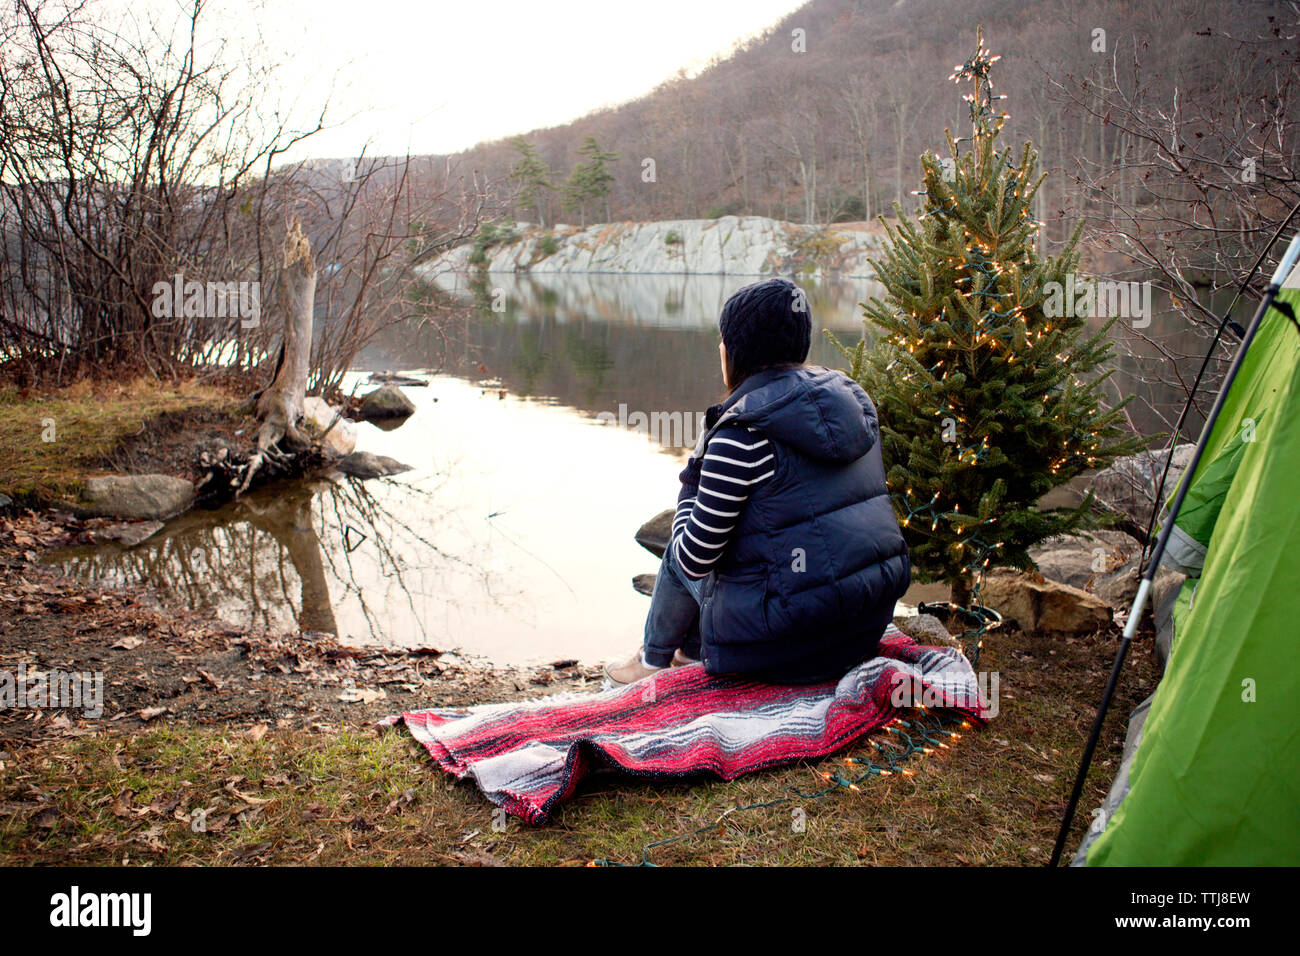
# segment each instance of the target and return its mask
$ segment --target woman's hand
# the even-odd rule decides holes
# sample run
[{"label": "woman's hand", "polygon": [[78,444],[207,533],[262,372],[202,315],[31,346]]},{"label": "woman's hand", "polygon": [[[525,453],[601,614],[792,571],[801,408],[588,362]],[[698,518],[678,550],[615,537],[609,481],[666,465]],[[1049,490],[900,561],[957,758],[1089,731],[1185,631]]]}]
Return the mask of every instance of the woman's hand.
[{"label": "woman's hand", "polygon": [[694,455],[689,459],[686,465],[679,475],[684,494],[688,492],[692,497],[699,484],[701,474],[703,454],[701,453],[698,457]]},{"label": "woman's hand", "polygon": [[704,421],[705,427],[700,434],[686,466],[680,474],[679,478],[685,490],[689,490],[692,495],[699,484],[703,458],[707,447],[706,437],[708,432],[716,424],[722,413],[722,403],[710,406],[706,411]]},{"label": "woman's hand", "polygon": [[691,454],[692,461],[701,459],[705,453],[707,435],[717,422],[721,415],[722,404],[716,404],[706,409],[704,420],[704,428],[698,437],[696,445]]},{"label": "woman's hand", "polygon": [[697,442],[684,469],[680,474],[679,478],[683,486],[683,492],[693,494],[699,483],[703,457],[707,446],[706,437],[708,432],[719,418],[721,411],[721,405],[717,404],[709,407],[705,412],[704,427],[697,438]]}]

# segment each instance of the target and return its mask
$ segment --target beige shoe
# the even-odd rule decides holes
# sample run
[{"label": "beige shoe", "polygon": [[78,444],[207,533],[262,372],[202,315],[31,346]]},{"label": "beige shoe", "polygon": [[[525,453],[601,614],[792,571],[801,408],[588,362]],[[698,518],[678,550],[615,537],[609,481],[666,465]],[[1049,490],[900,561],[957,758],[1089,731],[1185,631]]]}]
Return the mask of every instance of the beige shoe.
[{"label": "beige shoe", "polygon": [[666,668],[649,666],[643,661],[642,652],[639,648],[631,657],[622,663],[605,665],[604,672],[607,679],[614,685],[627,685],[651,676]]},{"label": "beige shoe", "polygon": [[675,651],[670,667],[683,666],[701,663],[698,659],[692,658],[686,655],[679,649]]}]

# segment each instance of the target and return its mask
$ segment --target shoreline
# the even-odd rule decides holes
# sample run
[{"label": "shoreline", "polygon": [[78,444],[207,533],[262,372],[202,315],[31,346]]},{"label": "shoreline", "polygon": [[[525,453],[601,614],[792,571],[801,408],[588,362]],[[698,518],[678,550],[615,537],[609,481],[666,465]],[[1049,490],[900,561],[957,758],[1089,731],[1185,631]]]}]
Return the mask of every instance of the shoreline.
[{"label": "shoreline", "polygon": [[84,586],[39,561],[42,551],[65,545],[79,530],[77,521],[53,521],[35,514],[0,518],[0,669],[13,674],[22,666],[33,676],[56,669],[69,674],[103,674],[106,689],[102,717],[89,718],[73,709],[0,709],[0,742],[79,733],[87,725],[126,733],[145,728],[159,719],[236,727],[261,723],[300,728],[320,723],[370,722],[406,709],[533,697],[558,691],[600,687],[600,668],[567,661],[535,665],[495,665],[437,648],[405,648],[341,644],[333,635],[239,627],[222,622],[212,612],[187,609],[148,589],[136,586],[105,588]]}]

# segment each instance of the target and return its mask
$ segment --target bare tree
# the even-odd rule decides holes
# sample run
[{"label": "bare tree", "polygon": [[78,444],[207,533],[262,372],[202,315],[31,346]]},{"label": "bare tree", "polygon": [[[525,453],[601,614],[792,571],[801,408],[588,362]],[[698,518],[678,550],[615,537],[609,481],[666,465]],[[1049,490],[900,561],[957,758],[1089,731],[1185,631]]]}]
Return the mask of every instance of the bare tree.
[{"label": "bare tree", "polygon": [[[1236,16],[1235,4],[1197,3],[1195,23],[1204,25],[1194,36],[1169,39],[1132,36],[1109,53],[1103,69],[1048,79],[1059,100],[1087,121],[1080,127],[1097,131],[1078,150],[1075,167],[1080,189],[1078,213],[1087,217],[1094,245],[1115,255],[1132,277],[1148,277],[1186,323],[1167,342],[1136,332],[1128,346],[1147,358],[1146,374],[1167,382],[1190,383],[1182,368],[1201,357],[1232,292],[1242,288],[1256,296],[1272,270],[1261,269],[1246,283],[1257,256],[1300,199],[1300,70],[1286,52],[1300,37],[1300,3],[1281,4],[1266,24],[1249,25]],[[1147,65],[1151,57],[1167,63],[1177,51],[1182,68],[1169,75]],[[1220,339],[1219,361],[1230,353],[1230,339]]]},{"label": "bare tree", "polygon": [[326,104],[306,124],[266,123],[276,113],[265,100],[276,84],[274,70],[252,54],[244,58],[207,28],[206,0],[193,0],[174,24],[113,20],[97,0],[18,0],[0,23],[0,295],[0,355],[29,379],[63,382],[67,377],[122,368],[168,377],[195,367],[226,372],[256,369],[277,355],[278,304],[299,301],[278,294],[286,224],[297,219],[304,239],[322,263],[301,358],[286,354],[282,364],[314,390],[336,388],[357,352],[379,331],[407,315],[420,259],[474,233],[485,194],[477,177],[467,185],[451,163],[400,159],[284,164],[286,153],[323,127]]},{"label": "bare tree", "polygon": [[863,219],[872,220],[872,169],[878,110],[875,92],[868,78],[862,75],[850,75],[847,80],[839,105],[847,120],[847,128],[852,137],[860,165],[861,187],[863,202]]},{"label": "bare tree", "polygon": [[177,274],[198,283],[265,283],[259,255],[264,209],[278,202],[288,177],[257,177],[259,168],[320,128],[320,120],[304,129],[264,128],[256,90],[267,83],[270,71],[241,64],[224,43],[199,47],[206,2],[194,0],[175,25],[131,23],[131,36],[106,17],[102,3],[18,0],[0,28],[8,37],[0,66],[0,272],[7,315],[0,341],[10,359],[26,362],[37,377],[56,367],[55,377],[115,366],[141,366],[156,375],[166,375],[243,327],[257,327],[224,300],[217,316],[204,296],[186,303],[158,297]]},{"label": "bare tree", "polygon": [[416,267],[473,235],[485,215],[499,214],[510,202],[509,194],[494,198],[476,175],[462,176],[453,164],[412,158],[366,159],[363,154],[339,179],[324,175],[298,207],[310,219],[306,230],[318,260],[324,264],[318,279],[315,331],[307,390],[324,394],[337,391],[355,356],[378,335],[395,324],[430,315],[435,303],[420,297]]}]

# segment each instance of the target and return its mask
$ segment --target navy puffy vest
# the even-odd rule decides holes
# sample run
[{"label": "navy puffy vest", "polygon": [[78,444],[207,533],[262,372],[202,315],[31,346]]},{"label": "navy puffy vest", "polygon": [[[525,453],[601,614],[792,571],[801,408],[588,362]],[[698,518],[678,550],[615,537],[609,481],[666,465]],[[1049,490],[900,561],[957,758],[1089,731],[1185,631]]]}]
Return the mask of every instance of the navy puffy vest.
[{"label": "navy puffy vest", "polygon": [[742,512],[731,542],[705,584],[701,604],[700,625],[705,669],[711,674],[734,673],[780,683],[806,683],[839,678],[860,661],[875,655],[881,636],[910,580],[909,556],[887,492],[875,407],[866,393],[843,372],[805,365],[764,370],[748,378],[724,405],[715,427],[736,423],[754,428],[774,445],[776,473],[756,488]]}]

